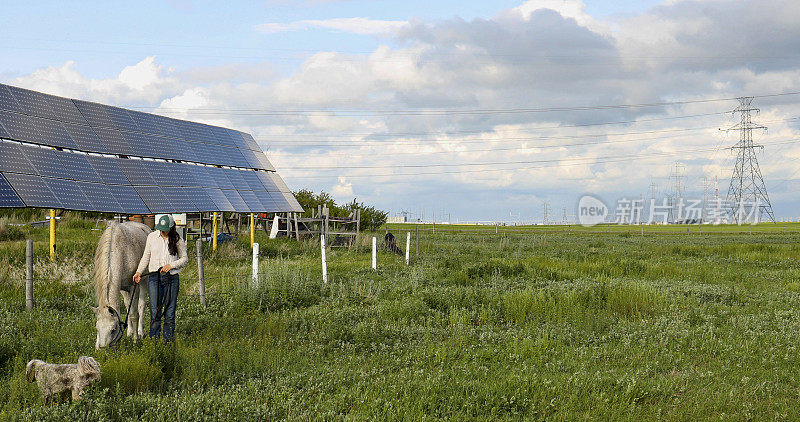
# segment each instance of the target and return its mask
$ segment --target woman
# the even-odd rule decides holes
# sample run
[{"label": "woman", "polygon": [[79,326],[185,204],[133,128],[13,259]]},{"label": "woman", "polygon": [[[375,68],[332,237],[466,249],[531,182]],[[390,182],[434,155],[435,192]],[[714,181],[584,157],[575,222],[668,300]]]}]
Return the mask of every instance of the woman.
[{"label": "woman", "polygon": [[145,248],[136,273],[133,277],[134,284],[140,282],[142,273],[146,270],[150,273],[148,287],[151,315],[149,337],[161,337],[161,319],[164,318],[163,337],[166,342],[174,341],[175,318],[179,285],[179,273],[188,261],[186,251],[186,244],[179,236],[175,227],[175,222],[171,215],[166,214],[159,218],[154,231],[148,235]]}]

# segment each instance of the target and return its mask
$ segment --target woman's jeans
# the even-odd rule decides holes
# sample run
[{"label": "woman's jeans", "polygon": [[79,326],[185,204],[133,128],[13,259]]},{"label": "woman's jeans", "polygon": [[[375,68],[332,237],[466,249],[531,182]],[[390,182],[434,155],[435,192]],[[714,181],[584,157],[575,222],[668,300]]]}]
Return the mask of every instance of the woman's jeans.
[{"label": "woman's jeans", "polygon": [[157,338],[161,336],[162,317],[163,319],[163,337],[166,342],[174,341],[175,318],[179,285],[179,278],[178,274],[163,274],[158,272],[155,274],[151,274],[148,285],[150,304],[150,316],[151,314],[149,336],[152,338]]}]

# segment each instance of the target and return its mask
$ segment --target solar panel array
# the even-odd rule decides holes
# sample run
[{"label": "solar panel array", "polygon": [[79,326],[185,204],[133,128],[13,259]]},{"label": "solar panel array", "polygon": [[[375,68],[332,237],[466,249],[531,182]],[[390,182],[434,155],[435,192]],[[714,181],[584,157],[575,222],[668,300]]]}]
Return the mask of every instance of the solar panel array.
[{"label": "solar panel array", "polygon": [[251,136],[239,131],[94,103],[49,95],[0,83],[0,207],[36,207],[135,214],[212,211],[251,212],[301,212],[302,208]]}]

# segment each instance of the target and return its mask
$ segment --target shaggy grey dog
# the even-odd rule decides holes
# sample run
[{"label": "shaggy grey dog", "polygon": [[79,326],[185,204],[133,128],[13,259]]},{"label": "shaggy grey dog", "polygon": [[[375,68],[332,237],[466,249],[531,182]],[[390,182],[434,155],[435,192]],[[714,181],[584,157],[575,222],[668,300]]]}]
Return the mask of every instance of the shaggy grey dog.
[{"label": "shaggy grey dog", "polygon": [[31,360],[26,366],[26,377],[29,382],[36,381],[47,404],[51,403],[54,394],[59,394],[67,390],[71,390],[73,400],[80,400],[82,392],[94,382],[100,379],[100,364],[92,357],[81,356],[76,364],[53,364],[38,360]]}]

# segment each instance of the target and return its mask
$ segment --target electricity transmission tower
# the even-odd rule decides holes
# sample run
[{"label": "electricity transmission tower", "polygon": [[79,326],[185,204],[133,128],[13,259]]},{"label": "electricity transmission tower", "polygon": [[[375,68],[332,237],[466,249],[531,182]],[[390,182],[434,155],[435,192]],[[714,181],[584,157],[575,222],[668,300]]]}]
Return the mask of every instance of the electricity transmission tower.
[{"label": "electricity transmission tower", "polygon": [[758,221],[762,221],[765,213],[771,222],[775,222],[773,211],[755,153],[755,147],[763,149],[763,145],[754,144],[752,135],[753,129],[762,129],[766,131],[766,127],[752,122],[751,117],[752,110],[758,113],[759,109],[751,107],[753,97],[742,97],[738,99],[740,104],[732,113],[739,113],[741,117],[740,122],[726,131],[740,131],[740,141],[730,148],[737,151],[737,157],[727,196],[727,200],[732,208],[733,223],[740,224],[741,213],[736,211],[745,205],[758,206]]},{"label": "electricity transmission tower", "polygon": [[668,219],[671,223],[678,223],[682,218],[683,209],[682,211],[683,190],[683,183],[686,177],[683,173],[686,167],[681,163],[676,161],[674,164],[674,168],[670,176],[670,179],[674,179],[674,189],[669,214],[671,214]]}]

